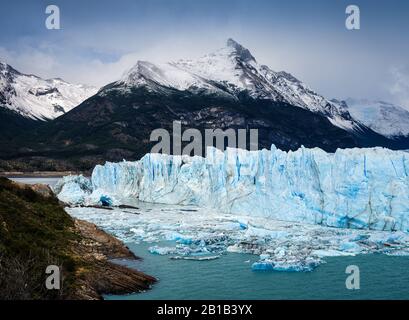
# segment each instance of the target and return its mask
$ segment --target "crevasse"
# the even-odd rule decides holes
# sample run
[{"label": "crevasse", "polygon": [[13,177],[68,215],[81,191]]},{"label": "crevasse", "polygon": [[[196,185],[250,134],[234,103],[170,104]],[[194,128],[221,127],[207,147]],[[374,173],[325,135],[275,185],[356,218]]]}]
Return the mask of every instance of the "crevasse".
[{"label": "crevasse", "polygon": [[404,151],[393,151],[382,148],[337,150],[333,155],[316,148],[312,149],[302,148],[293,152],[284,152],[272,145],[271,150],[249,151],[238,149],[228,149],[224,152],[214,148],[208,148],[206,157],[173,156],[158,154],[147,154],[141,160],[134,162],[108,163],[94,167],[90,183],[83,177],[66,177],[56,186],[56,192],[61,200],[73,204],[94,204],[100,201],[101,196],[110,197],[116,205],[131,196],[145,202],[169,204],[194,205],[240,215],[265,217],[278,220],[301,222],[343,228],[352,228],[409,232],[409,153]]}]

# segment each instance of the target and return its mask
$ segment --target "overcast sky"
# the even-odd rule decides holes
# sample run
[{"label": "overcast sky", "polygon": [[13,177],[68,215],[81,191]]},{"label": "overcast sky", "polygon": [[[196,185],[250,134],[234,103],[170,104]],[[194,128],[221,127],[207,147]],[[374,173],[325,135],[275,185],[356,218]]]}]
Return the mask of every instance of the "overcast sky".
[{"label": "overcast sky", "polygon": [[[306,83],[316,91],[329,98],[344,98],[348,97],[378,99],[394,102],[409,108],[409,1],[405,0],[310,0],[288,0],[284,1],[262,0],[98,0],[55,0],[51,1],[35,0],[2,0],[0,14],[0,60],[10,64],[22,72],[35,74],[45,77],[61,77],[68,81],[102,86],[117,79],[138,60],[161,61],[197,57],[222,47],[230,36],[251,51],[259,63],[266,64],[276,71],[285,70]],[[350,31],[345,28],[345,10],[348,4],[360,5],[361,13],[361,31]],[[48,4],[57,4],[61,11],[61,30],[48,30],[45,26],[45,9]]]}]

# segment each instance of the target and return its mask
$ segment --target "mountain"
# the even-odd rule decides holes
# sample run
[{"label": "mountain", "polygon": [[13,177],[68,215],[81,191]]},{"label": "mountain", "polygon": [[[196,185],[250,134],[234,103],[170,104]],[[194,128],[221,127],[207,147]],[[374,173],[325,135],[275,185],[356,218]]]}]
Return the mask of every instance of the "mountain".
[{"label": "mountain", "polygon": [[51,79],[43,79],[37,76],[25,74],[21,73],[5,63],[0,62],[0,106],[8,109],[26,118],[36,120],[48,120],[53,119],[69,111],[97,92],[96,88],[84,85],[71,84],[59,78]]},{"label": "mountain", "polygon": [[225,47],[196,60],[181,60],[173,62],[156,64],[140,60],[118,80],[103,87],[97,93],[70,111],[29,131],[13,137],[0,147],[0,170],[29,170],[41,168],[41,170],[89,170],[97,164],[107,161],[135,160],[150,152],[155,143],[150,141],[151,132],[159,128],[168,130],[172,134],[173,121],[181,121],[182,129],[197,128],[203,133],[205,129],[258,129],[258,148],[270,148],[273,143],[281,150],[296,150],[303,145],[310,148],[317,147],[329,152],[335,152],[337,148],[384,146],[394,149],[409,148],[409,140],[398,141],[385,137],[352,118],[345,105],[328,100],[288,73],[274,71],[258,63],[250,51],[230,38]]},{"label": "mountain", "polygon": [[374,131],[386,137],[393,139],[397,139],[407,137],[409,137],[409,111],[404,108],[387,102],[370,100],[368,99],[355,99],[349,98],[343,101],[334,101],[343,105],[349,112],[354,119],[360,122]]},{"label": "mountain", "polygon": [[140,61],[131,69],[125,75],[117,84],[126,87],[148,87],[154,90],[158,84],[164,87],[203,94],[218,95],[222,97],[229,97],[238,101],[245,97],[249,97],[255,100],[264,100],[285,103],[324,115],[336,126],[348,129],[353,129],[357,126],[346,110],[339,105],[327,100],[290,74],[283,71],[279,72],[272,71],[268,66],[258,64],[251,52],[232,39],[228,39],[226,46],[219,50],[196,60],[181,60],[174,62],[159,64],[154,64],[144,61]]}]

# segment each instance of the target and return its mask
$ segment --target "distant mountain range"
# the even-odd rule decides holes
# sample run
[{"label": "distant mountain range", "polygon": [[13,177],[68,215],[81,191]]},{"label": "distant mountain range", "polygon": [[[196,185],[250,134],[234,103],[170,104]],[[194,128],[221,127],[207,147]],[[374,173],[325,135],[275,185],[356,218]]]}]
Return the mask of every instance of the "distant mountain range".
[{"label": "distant mountain range", "polygon": [[409,126],[407,110],[385,103],[348,100],[329,100],[315,92],[302,82],[287,72],[276,72],[257,62],[250,51],[230,38],[225,47],[196,60],[181,60],[169,63],[155,64],[145,61],[139,61],[119,80],[105,86],[98,91],[91,87],[70,84],[58,79],[44,80],[35,76],[21,74],[9,66],[0,63],[0,123],[3,127],[0,131],[0,170],[48,170],[87,169],[107,160],[137,159],[150,150],[153,144],[149,141],[150,133],[157,128],[172,129],[172,121],[180,120],[184,128],[259,129],[259,148],[269,148],[273,143],[282,150],[296,150],[302,145],[309,147],[319,147],[331,153],[338,148],[382,146],[394,149],[409,149]]},{"label": "distant mountain range", "polygon": [[387,102],[364,99],[355,99],[349,98],[342,101],[333,100],[333,102],[340,104],[348,110],[351,115],[355,120],[360,122],[374,131],[388,138],[396,139],[409,136],[409,111],[404,108]]},{"label": "distant mountain range", "polygon": [[48,120],[53,119],[69,111],[97,92],[97,88],[91,86],[71,84],[59,78],[51,79],[46,80],[34,75],[29,75],[21,73],[5,63],[0,62],[0,106],[7,108],[27,118],[38,120]]}]

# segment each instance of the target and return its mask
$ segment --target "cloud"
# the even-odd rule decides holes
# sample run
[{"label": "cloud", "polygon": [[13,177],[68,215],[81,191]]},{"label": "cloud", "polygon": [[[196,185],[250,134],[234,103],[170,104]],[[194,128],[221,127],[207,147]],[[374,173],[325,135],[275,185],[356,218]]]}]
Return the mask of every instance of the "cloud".
[{"label": "cloud", "polygon": [[89,84],[100,87],[117,80],[129,69],[136,64],[138,60],[145,60],[153,62],[162,62],[176,60],[182,58],[194,58],[209,52],[209,47],[213,49],[223,45],[223,41],[203,41],[198,45],[192,45],[191,38],[179,37],[160,39],[138,47],[131,46],[133,51],[112,53],[109,49],[105,51],[97,47],[90,47],[90,44],[79,45],[80,37],[70,46],[61,47],[58,43],[49,43],[45,42],[35,45],[25,44],[11,50],[0,46],[0,60],[7,63],[21,72],[34,74],[44,78],[60,77],[69,82]]},{"label": "cloud", "polygon": [[99,59],[84,59],[80,57],[71,58],[67,56],[63,57],[56,51],[39,48],[27,47],[21,50],[11,51],[0,46],[0,61],[4,62],[10,65],[14,68],[23,73],[32,74],[45,78],[60,77],[69,82],[91,84],[97,86],[101,86],[111,82],[119,78],[124,70],[135,63],[136,56],[132,54],[125,55],[113,62],[103,62]]},{"label": "cloud", "polygon": [[[44,40],[40,42],[24,39],[12,48],[0,47],[0,59],[24,73],[31,73],[45,78],[60,77],[72,83],[83,83],[100,87],[117,80],[140,59],[155,62],[171,61],[181,58],[194,58],[213,51],[223,46],[226,39],[231,36],[250,49],[260,64],[266,64],[274,70],[284,70],[293,74],[319,93],[329,98],[336,97],[343,98],[347,97],[377,99],[393,102],[409,108],[409,67],[390,68],[390,61],[384,61],[376,54],[368,55],[366,45],[353,50],[343,50],[344,42],[327,45],[317,38],[309,38],[289,32],[284,34],[275,31],[272,41],[266,41],[266,34],[256,35],[251,31],[222,30],[217,33],[205,33],[200,37],[187,31],[181,34],[147,38],[140,35],[128,36],[116,37],[118,30],[109,33],[96,34],[93,39],[85,30],[82,35],[75,33],[64,34],[56,41]],[[299,47],[306,48],[300,53]]]},{"label": "cloud", "polygon": [[6,48],[0,47],[0,61],[5,62],[9,64],[13,67],[24,73],[32,73],[38,75],[43,75],[47,74],[53,70],[58,64],[57,59],[43,51],[29,47],[24,48],[24,50],[14,51],[7,50]]},{"label": "cloud", "polygon": [[394,67],[391,69],[391,73],[393,80],[393,82],[389,89],[390,93],[394,96],[398,103],[399,103],[404,107],[409,110],[409,66],[405,66],[401,67]]}]

